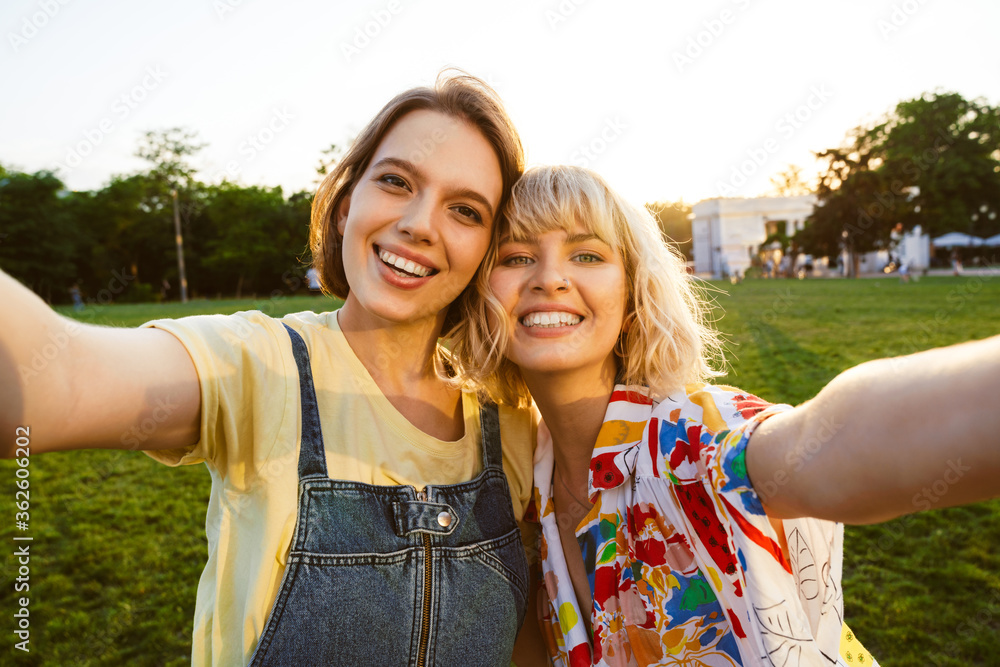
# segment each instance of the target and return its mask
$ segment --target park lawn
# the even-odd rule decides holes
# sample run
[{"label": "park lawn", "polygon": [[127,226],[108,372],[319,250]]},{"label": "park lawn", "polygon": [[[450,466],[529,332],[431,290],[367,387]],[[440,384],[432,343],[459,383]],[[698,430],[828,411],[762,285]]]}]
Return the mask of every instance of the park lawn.
[{"label": "park lawn", "polygon": [[[17,639],[8,629],[0,633],[3,655],[18,654],[18,665],[183,665],[189,661],[191,627],[197,583],[206,555],[204,524],[210,481],[202,465],[170,470],[135,452],[88,451],[31,457],[31,529],[31,562],[31,653],[22,655],[12,647]],[[903,285],[893,279],[863,280],[751,281],[736,285],[712,283],[716,322],[729,340],[730,373],[718,381],[739,386],[772,401],[797,403],[808,399],[841,370],[870,359],[1000,334],[1000,277],[943,277]],[[885,666],[997,664],[1000,639],[1000,500],[962,508],[935,510],[876,526],[847,527],[844,572],[845,616],[859,638]],[[75,315],[84,321],[130,327],[155,318],[254,309],[276,316],[305,309],[328,310],[334,302],[320,297],[278,297],[271,299],[93,307]],[[0,604],[10,622],[18,595],[13,590],[18,564],[10,555],[5,561]],[[10,499],[14,497],[14,462],[2,461],[0,467]],[[0,528],[0,537],[13,546],[12,518]]]},{"label": "park lawn", "polygon": [[[806,400],[842,370],[870,359],[900,355],[1000,333],[1000,277],[928,278],[904,285],[895,279],[779,281],[758,281],[716,286],[728,293],[716,295],[718,327],[730,337],[731,372],[719,381],[743,388],[769,400],[796,404]],[[875,526],[846,526],[844,572],[845,620],[884,667],[918,665],[1000,665],[1000,499],[967,507],[933,510]]]}]

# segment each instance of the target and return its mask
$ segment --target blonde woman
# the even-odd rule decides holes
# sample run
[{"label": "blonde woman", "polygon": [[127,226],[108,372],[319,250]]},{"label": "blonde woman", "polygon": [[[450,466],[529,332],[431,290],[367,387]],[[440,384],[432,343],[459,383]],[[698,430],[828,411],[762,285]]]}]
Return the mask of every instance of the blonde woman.
[{"label": "blonde woman", "polygon": [[506,404],[525,405],[532,399],[543,416],[534,468],[535,500],[541,527],[542,586],[539,604],[548,656],[558,665],[836,665],[843,630],[841,576],[843,522],[871,523],[913,511],[912,498],[956,458],[970,468],[943,501],[950,505],[977,501],[1000,494],[1000,418],[994,406],[1000,383],[1000,337],[892,360],[867,363],[839,375],[812,400],[798,407],[772,405],[736,388],[707,384],[721,350],[716,335],[705,323],[703,302],[648,212],[627,204],[595,174],[572,166],[530,170],[516,185],[492,273],[480,281],[481,310],[455,348],[467,380]]}]

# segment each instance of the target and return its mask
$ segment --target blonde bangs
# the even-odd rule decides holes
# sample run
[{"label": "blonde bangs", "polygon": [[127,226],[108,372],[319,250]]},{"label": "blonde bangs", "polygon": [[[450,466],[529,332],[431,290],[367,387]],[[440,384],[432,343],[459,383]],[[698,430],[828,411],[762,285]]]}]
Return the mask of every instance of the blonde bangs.
[{"label": "blonde bangs", "polygon": [[565,167],[538,167],[530,170],[531,178],[523,178],[515,185],[507,214],[507,229],[504,237],[516,242],[539,236],[547,232],[559,230],[571,233],[577,223],[619,252],[622,246],[618,231],[619,227],[614,202],[609,199],[610,189],[598,175],[584,171]]}]

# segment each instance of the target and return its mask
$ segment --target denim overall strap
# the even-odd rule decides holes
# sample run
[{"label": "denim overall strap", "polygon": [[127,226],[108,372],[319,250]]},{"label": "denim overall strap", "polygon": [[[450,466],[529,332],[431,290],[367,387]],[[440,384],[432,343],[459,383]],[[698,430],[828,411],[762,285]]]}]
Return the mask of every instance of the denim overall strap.
[{"label": "denim overall strap", "polygon": [[299,373],[303,409],[296,524],[281,585],[250,661],[251,667],[317,667],[372,664],[426,667],[507,667],[527,605],[528,569],[503,468],[497,405],[488,402],[480,405],[484,470],[472,480],[453,484],[428,484],[420,494],[412,485],[380,485],[328,478],[308,352],[299,334],[289,329]]},{"label": "denim overall strap", "polygon": [[482,442],[483,464],[483,470],[491,468],[502,470],[502,453],[498,412],[498,407],[494,402],[490,401],[480,404],[480,414]]},{"label": "denim overall strap", "polygon": [[283,323],[290,336],[294,356],[298,369],[300,387],[302,430],[298,469],[300,480],[307,477],[328,477],[326,466],[325,451],[315,390],[312,377],[310,360],[307,348],[300,334],[288,325]]}]

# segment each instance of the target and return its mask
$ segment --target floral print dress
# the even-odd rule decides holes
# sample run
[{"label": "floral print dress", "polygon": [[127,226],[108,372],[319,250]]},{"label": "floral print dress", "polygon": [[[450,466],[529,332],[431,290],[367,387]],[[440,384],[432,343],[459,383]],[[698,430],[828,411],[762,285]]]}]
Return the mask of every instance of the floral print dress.
[{"label": "floral print dress", "polygon": [[841,576],[843,525],[815,519],[784,520],[789,558],[785,558],[776,535],[746,474],[745,451],[750,435],[759,422],[791,406],[773,406],[729,386],[697,385],[659,401],[651,401],[645,388],[616,386],[591,459],[589,491],[594,507],[575,529],[592,591],[591,636],[584,622],[563,555],[552,496],[553,458],[551,438],[544,427],[540,429],[534,469],[535,503],[540,525],[543,580],[539,602],[543,630],[554,665],[673,665],[720,667],[739,665],[837,665],[842,626]]}]

